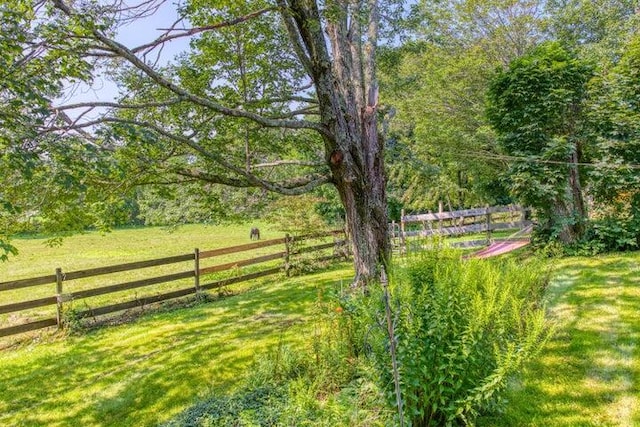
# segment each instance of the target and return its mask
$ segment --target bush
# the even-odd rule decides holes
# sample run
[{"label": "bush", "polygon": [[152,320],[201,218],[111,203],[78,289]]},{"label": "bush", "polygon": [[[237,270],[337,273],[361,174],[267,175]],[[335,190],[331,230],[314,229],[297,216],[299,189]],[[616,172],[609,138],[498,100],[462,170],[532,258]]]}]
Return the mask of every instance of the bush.
[{"label": "bush", "polygon": [[[538,262],[531,262],[528,266],[518,265],[515,261],[499,262],[484,260],[461,261],[458,253],[446,252],[432,252],[411,261],[407,267],[394,273],[390,287],[402,398],[406,425],[419,426],[434,426],[470,424],[479,413],[496,408],[500,402],[499,393],[504,387],[509,376],[517,372],[523,363],[534,355],[548,335],[540,302],[548,278]],[[363,299],[351,310],[365,329],[369,325],[380,325],[373,329],[362,330],[361,335],[368,338],[364,345],[370,346],[378,373],[380,387],[385,389],[391,404],[396,404],[389,349],[389,342],[384,318],[383,290],[372,289],[372,295]]]},{"label": "bush", "polygon": [[[540,348],[549,333],[543,323],[543,310],[540,303],[547,281],[545,271],[537,261],[524,262],[461,261],[458,252],[433,252],[415,258],[393,274],[390,288],[405,425],[432,426],[471,424],[478,414],[498,407],[500,393],[509,377]],[[395,394],[384,308],[383,288],[371,287],[368,296],[339,293],[324,295],[319,289],[314,316],[314,331],[306,346],[295,347],[282,343],[258,358],[245,382],[233,395],[213,396],[184,412],[167,425],[194,426],[397,426],[399,420],[394,418]]]},{"label": "bush", "polygon": [[589,223],[584,238],[575,245],[565,248],[564,252],[569,255],[591,255],[608,252],[638,250],[640,246],[640,193],[632,195],[620,196],[617,200],[593,210],[593,218]]}]

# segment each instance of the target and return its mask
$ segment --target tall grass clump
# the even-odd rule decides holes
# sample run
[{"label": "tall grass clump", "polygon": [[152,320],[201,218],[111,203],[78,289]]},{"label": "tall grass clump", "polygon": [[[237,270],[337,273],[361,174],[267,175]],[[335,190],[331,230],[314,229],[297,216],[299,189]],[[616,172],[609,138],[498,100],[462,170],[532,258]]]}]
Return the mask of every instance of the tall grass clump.
[{"label": "tall grass clump", "polygon": [[375,383],[370,380],[376,375],[365,372],[370,369],[372,364],[356,355],[353,318],[345,314],[340,304],[341,292],[333,289],[326,295],[319,290],[313,313],[313,319],[306,331],[306,339],[302,345],[292,345],[282,342],[257,357],[246,378],[232,394],[215,394],[189,408],[168,423],[163,427],[202,426],[238,427],[253,426],[299,426],[330,427],[339,426],[362,427],[385,427],[393,425],[392,412],[385,406],[384,397]]},{"label": "tall grass clump", "polygon": [[[412,259],[405,267],[396,270],[392,275],[388,297],[383,288],[371,289],[371,294],[353,305],[350,311],[362,329],[363,347],[368,349],[378,375],[379,386],[385,391],[391,406],[402,406],[403,420],[397,424],[417,426],[471,425],[478,414],[499,408],[500,395],[509,377],[518,371],[524,362],[534,356],[548,336],[541,300],[548,278],[542,264],[533,260],[524,263],[515,261],[461,260],[459,253],[442,251],[428,253]],[[400,380],[400,402],[394,388],[394,374],[390,357],[389,329],[385,318],[384,299],[389,298],[393,339],[396,345],[397,370]]]}]

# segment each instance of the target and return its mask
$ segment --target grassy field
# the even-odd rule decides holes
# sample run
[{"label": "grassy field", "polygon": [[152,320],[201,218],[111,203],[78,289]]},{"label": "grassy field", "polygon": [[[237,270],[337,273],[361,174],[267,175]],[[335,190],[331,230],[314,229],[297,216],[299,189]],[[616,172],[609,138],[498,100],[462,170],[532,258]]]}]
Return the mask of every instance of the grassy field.
[{"label": "grassy field", "polygon": [[66,271],[72,271],[102,266],[156,258],[193,252],[194,248],[204,250],[249,243],[249,232],[252,225],[260,226],[262,240],[284,237],[284,233],[272,229],[265,224],[257,223],[250,224],[206,225],[186,225],[174,228],[150,227],[127,229],[117,229],[107,233],[91,232],[66,238],[59,247],[46,246],[47,238],[17,238],[12,242],[19,249],[19,255],[0,265],[0,277],[16,279],[52,274],[57,266]]},{"label": "grassy field", "polygon": [[479,425],[485,426],[537,426],[542,427],[605,426],[640,427],[640,253],[615,254],[590,258],[571,258],[560,260],[555,267],[555,276],[548,291],[550,317],[556,326],[556,333],[535,362],[528,366],[522,377],[512,383],[507,396],[508,403],[507,412],[498,418],[484,418]]},{"label": "grassy field", "polygon": [[[172,229],[158,227],[115,230],[106,234],[92,232],[67,238],[59,247],[48,247],[44,238],[20,238],[13,240],[19,251],[19,255],[0,265],[0,282],[54,274],[57,267],[66,272],[192,253],[198,247],[201,251],[249,243],[249,225],[235,225],[220,226],[187,225]],[[65,293],[193,270],[193,260],[168,265],[64,282]],[[184,279],[177,281],[75,301],[66,307],[81,310],[132,300],[142,296],[155,295],[193,286],[193,279]],[[0,292],[0,305],[55,295],[55,283],[40,286]],[[0,327],[23,323],[32,320],[55,317],[55,306],[48,306],[15,313],[0,315]],[[283,251],[285,245],[278,245],[250,251],[201,260],[200,268]],[[282,261],[277,260],[255,267],[246,267],[203,277],[201,283],[206,283],[225,277],[242,274],[269,265],[281,265]],[[254,223],[260,227],[262,240],[282,238],[284,233],[274,230],[262,223]]]},{"label": "grassy field", "polygon": [[0,352],[0,426],[93,426],[151,426],[168,420],[197,401],[213,393],[223,394],[231,392],[252,366],[255,358],[284,343],[294,346],[312,345],[308,337],[313,337],[317,296],[333,288],[347,283],[353,273],[347,264],[338,269],[301,278],[265,280],[247,289],[243,293],[214,302],[148,315],[132,323],[99,329],[85,335],[62,338],[49,337],[49,342],[24,344],[20,347]]},{"label": "grassy field", "polygon": [[[350,265],[342,264],[339,268],[303,277],[283,280],[280,276],[234,288],[237,294],[213,302],[148,314],[130,323],[98,329],[81,336],[66,336],[53,333],[42,335],[39,339],[0,351],[0,425],[15,426],[65,425],[150,426],[167,421],[198,401],[214,394],[231,393],[251,368],[255,358],[284,343],[310,348],[320,321],[318,297],[335,288],[347,285],[352,273]],[[640,252],[588,258],[554,259],[554,275],[547,294],[549,317],[557,330],[535,361],[508,386],[506,412],[498,416],[480,418],[478,426],[518,426],[640,426],[640,316]],[[195,246],[208,249],[248,242],[248,227],[226,228],[185,226],[171,234],[161,229],[120,230],[107,235],[89,234],[68,239],[61,248],[46,248],[39,239],[17,241],[22,255],[0,266],[1,275],[28,277],[47,273],[54,266],[72,270],[190,252]],[[282,237],[262,226],[263,238]]]}]

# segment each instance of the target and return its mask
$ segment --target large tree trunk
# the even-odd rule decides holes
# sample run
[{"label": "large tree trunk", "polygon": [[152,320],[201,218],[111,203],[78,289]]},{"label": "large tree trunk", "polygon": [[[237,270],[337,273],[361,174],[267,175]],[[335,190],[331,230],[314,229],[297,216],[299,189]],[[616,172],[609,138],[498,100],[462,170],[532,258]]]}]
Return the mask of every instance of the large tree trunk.
[{"label": "large tree trunk", "polygon": [[334,127],[333,134],[339,136],[334,140],[329,140],[327,145],[333,150],[328,155],[328,162],[332,171],[333,181],[345,209],[347,226],[353,245],[354,261],[356,274],[354,284],[365,286],[378,278],[379,267],[388,264],[390,254],[386,192],[385,187],[384,158],[383,145],[378,132],[376,119],[377,91],[373,87],[369,94],[367,105],[358,112],[356,105],[342,105],[352,110],[351,114],[342,112],[337,119],[331,121]]},{"label": "large tree trunk", "polygon": [[586,229],[585,224],[587,214],[579,175],[578,166],[580,159],[580,154],[579,147],[576,143],[575,149],[568,159],[569,165],[569,171],[565,193],[562,197],[555,201],[552,212],[554,218],[550,226],[559,227],[558,233],[558,237],[561,242],[566,245],[574,244],[582,238]]},{"label": "large tree trunk", "polygon": [[365,286],[370,282],[377,279],[379,267],[388,264],[390,253],[388,230],[388,222],[383,155],[383,147],[377,131],[375,115],[375,94],[370,96],[370,105],[362,113],[362,131],[359,136],[359,140],[345,141],[340,145],[347,145],[351,148],[346,156],[339,150],[334,150],[329,159],[333,174],[334,182],[346,212],[347,227],[352,241],[356,275],[354,283]]},{"label": "large tree trunk", "polygon": [[578,165],[581,159],[581,152],[580,145],[577,141],[575,144],[575,150],[571,153],[570,163],[569,184],[572,200],[573,210],[573,214],[575,218],[574,231],[577,240],[578,239],[582,238],[586,230],[585,224],[587,219],[587,215],[581,183],[579,174]]},{"label": "large tree trunk", "polygon": [[317,95],[321,122],[327,131],[324,135],[326,159],[331,170],[333,183],[337,189],[346,212],[348,230],[352,238],[356,275],[354,284],[365,285],[377,279],[378,268],[389,261],[388,223],[386,204],[383,146],[378,134],[376,114],[377,110],[378,92],[375,71],[375,57],[379,18],[377,0],[368,0],[357,7],[349,2],[337,2],[335,13],[323,20],[316,3],[303,0],[288,0],[288,8],[293,21],[286,21],[292,38],[297,45],[300,58],[313,80]]}]

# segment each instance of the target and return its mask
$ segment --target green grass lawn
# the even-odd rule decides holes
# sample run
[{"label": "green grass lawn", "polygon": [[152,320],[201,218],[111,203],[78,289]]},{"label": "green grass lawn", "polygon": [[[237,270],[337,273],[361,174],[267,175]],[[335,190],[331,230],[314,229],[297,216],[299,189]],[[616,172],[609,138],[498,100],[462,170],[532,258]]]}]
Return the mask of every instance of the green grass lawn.
[{"label": "green grass lawn", "polygon": [[[40,338],[0,352],[0,425],[96,425],[119,426],[157,425],[213,394],[225,394],[233,391],[251,368],[255,358],[282,344],[313,347],[319,320],[318,295],[348,283],[352,274],[351,265],[343,264],[335,269],[289,280],[276,276],[233,288],[238,294],[213,302],[148,314],[130,323],[98,329],[84,335],[67,337],[54,333],[42,334]],[[498,416],[480,418],[479,426],[640,426],[640,263],[640,253],[557,260],[548,293],[549,316],[557,331],[538,356],[508,388],[506,412]],[[21,255],[0,266],[0,275],[16,278],[48,274],[56,265],[71,270],[187,253],[194,248],[209,249],[248,242],[248,226],[229,227],[185,226],[171,234],[161,229],[118,230],[104,236],[92,233],[71,238],[60,248],[46,248],[39,239],[17,240]],[[282,236],[262,227],[263,239]]]},{"label": "green grass lawn", "polygon": [[249,243],[249,231],[252,225],[259,225],[261,232],[261,238],[265,240],[284,237],[284,233],[272,229],[265,224],[257,222],[250,224],[206,225],[193,224],[173,228],[151,227],[128,229],[117,229],[107,233],[89,232],[64,239],[60,246],[50,247],[46,245],[47,238],[16,238],[11,242],[19,249],[19,255],[10,258],[8,262],[0,263],[0,281],[18,279],[53,274],[56,268],[60,267],[65,271],[73,271],[102,266],[190,253],[196,248],[206,250]]},{"label": "green grass lawn", "polygon": [[0,352],[0,426],[56,426],[60,425],[149,426],[168,420],[197,401],[213,393],[228,394],[247,373],[256,357],[283,343],[302,346],[312,345],[317,296],[330,289],[347,283],[353,272],[349,265],[345,264],[336,269],[299,278],[266,280],[254,285],[240,294],[209,303],[148,315],[132,323],[99,329],[85,335],[56,339],[40,344],[33,343]]},{"label": "green grass lawn", "polygon": [[568,258],[559,261],[555,267],[555,273],[548,292],[550,316],[556,327],[556,333],[543,349],[538,359],[529,365],[523,375],[511,384],[507,395],[508,405],[506,413],[498,418],[485,418],[478,424],[484,426],[537,426],[541,427],[606,426],[640,426],[640,252],[626,254],[617,254],[588,258]]}]

